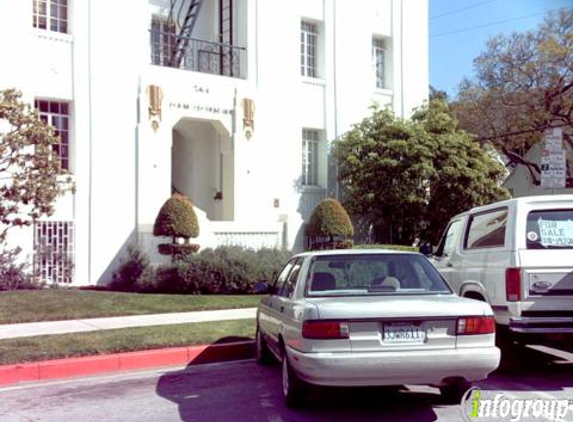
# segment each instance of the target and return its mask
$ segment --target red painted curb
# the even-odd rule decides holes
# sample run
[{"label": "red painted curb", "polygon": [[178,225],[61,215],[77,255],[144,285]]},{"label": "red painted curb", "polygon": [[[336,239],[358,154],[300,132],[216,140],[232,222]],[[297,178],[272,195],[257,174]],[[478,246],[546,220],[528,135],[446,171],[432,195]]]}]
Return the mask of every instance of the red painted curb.
[{"label": "red painted curb", "polygon": [[254,343],[250,341],[240,341],[240,342],[195,346],[158,349],[114,354],[42,361],[38,362],[0,366],[0,386],[5,386],[17,383],[82,376],[150,368],[182,364],[193,365],[223,361],[246,359],[253,356]]}]

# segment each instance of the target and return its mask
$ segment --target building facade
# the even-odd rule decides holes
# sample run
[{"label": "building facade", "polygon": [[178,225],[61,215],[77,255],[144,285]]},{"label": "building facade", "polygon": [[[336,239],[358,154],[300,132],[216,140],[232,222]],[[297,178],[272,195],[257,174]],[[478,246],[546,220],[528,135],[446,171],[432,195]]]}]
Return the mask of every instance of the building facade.
[{"label": "building facade", "polygon": [[45,280],[78,285],[107,282],[129,244],[137,243],[153,256],[158,240],[152,236],[152,225],[161,206],[174,191],[189,196],[199,215],[201,234],[197,241],[202,247],[230,244],[300,248],[304,237],[304,223],[320,199],[337,195],[336,168],[327,160],[329,144],[370,113],[370,106],[388,107],[405,118],[428,97],[428,0],[292,0],[284,3],[271,0],[5,0],[0,2],[0,41],[3,53],[0,89],[15,87],[22,91],[26,101],[36,106],[40,117],[56,127],[63,142],[56,147],[63,165],[75,182],[76,191],[58,199],[56,213],[27,229],[12,230],[8,239],[35,259],[37,269]]}]

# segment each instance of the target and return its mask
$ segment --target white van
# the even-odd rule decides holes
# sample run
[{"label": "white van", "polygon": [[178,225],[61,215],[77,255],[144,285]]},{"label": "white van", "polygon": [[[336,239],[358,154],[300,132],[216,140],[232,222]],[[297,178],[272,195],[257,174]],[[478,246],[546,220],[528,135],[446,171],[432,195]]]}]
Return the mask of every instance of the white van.
[{"label": "white van", "polygon": [[520,335],[539,334],[554,334],[573,333],[573,195],[550,195],[518,198],[478,207],[453,217],[445,231],[432,260],[441,273],[460,296],[487,301],[492,307],[497,323]]}]

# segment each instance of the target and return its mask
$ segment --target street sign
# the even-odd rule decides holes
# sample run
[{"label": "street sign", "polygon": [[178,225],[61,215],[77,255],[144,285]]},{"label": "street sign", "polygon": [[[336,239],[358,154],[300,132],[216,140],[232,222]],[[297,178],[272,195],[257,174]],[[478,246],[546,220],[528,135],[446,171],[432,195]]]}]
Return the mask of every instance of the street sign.
[{"label": "street sign", "polygon": [[553,128],[545,131],[544,136],[545,145],[545,149],[555,151],[563,149],[562,136],[562,128]]},{"label": "street sign", "polygon": [[557,150],[543,149],[541,157],[541,186],[551,188],[560,188],[565,187],[566,181],[566,151],[562,149]]}]

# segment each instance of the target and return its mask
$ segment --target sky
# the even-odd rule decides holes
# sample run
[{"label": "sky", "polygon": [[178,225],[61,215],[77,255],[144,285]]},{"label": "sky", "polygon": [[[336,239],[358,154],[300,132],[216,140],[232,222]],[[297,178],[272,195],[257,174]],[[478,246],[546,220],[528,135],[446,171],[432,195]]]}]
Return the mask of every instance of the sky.
[{"label": "sky", "polygon": [[555,10],[566,7],[573,8],[573,0],[429,0],[430,84],[435,88],[446,91],[450,97],[454,97],[457,91],[457,86],[464,77],[473,77],[473,59],[486,50],[486,43],[489,38],[500,33],[508,34],[512,32],[520,32],[534,29],[542,22],[548,11]]}]

